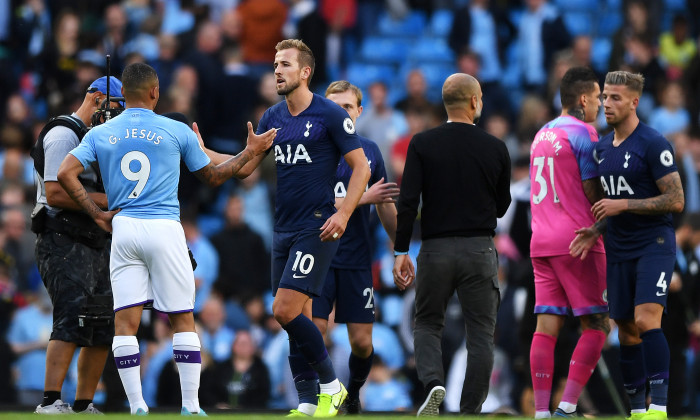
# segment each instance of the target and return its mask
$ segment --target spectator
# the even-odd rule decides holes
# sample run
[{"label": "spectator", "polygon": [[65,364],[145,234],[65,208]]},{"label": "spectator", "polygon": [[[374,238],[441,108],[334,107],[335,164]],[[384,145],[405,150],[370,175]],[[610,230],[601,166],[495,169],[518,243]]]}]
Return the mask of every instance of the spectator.
[{"label": "spectator", "polygon": [[17,311],[10,324],[7,339],[11,349],[17,358],[14,367],[15,385],[18,394],[17,403],[27,406],[35,404],[42,399],[44,386],[44,374],[47,347],[52,328],[52,306],[47,292],[42,287],[39,292],[33,296],[33,302],[28,306]]},{"label": "spectator", "polygon": [[365,108],[362,119],[358,119],[357,130],[357,134],[370,138],[376,142],[385,158],[390,155],[389,152],[393,143],[397,138],[405,133],[407,129],[407,124],[403,116],[393,108],[387,101],[388,89],[387,85],[381,81],[374,81],[369,85],[368,92],[370,104]]},{"label": "spectator", "polygon": [[389,168],[391,176],[396,182],[400,186],[406,159],[407,151],[411,140],[414,135],[427,129],[428,123],[427,109],[423,107],[411,106],[405,110],[405,116],[409,129],[407,133],[401,137],[392,145],[389,162]]},{"label": "spectator", "polygon": [[261,409],[266,408],[268,399],[270,395],[270,380],[268,370],[257,352],[257,347],[250,333],[243,330],[238,332],[232,346],[231,357],[227,360],[217,364],[215,368],[215,372],[209,383],[203,384],[202,391],[218,408],[251,409]]},{"label": "spectator", "polygon": [[666,69],[666,75],[669,80],[676,80],[681,77],[683,72],[697,52],[697,46],[694,40],[690,36],[689,25],[686,17],[682,15],[676,15],[673,20],[671,31],[663,33],[660,37],[659,42],[659,57],[661,65]]},{"label": "spectator", "polygon": [[[483,122],[489,118],[492,113],[501,113],[512,123],[514,117],[512,99],[505,91],[499,80],[481,83],[482,88],[484,105],[480,121]],[[469,49],[461,51],[457,58],[457,67],[460,72],[471,75],[481,81],[481,57],[475,52]]]},{"label": "spectator", "polygon": [[205,302],[199,316],[202,328],[199,332],[201,337],[202,347],[209,352],[214,362],[222,362],[228,359],[231,355],[231,345],[233,344],[236,334],[225,325],[226,318],[226,314],[222,300],[217,296],[213,296]]},{"label": "spectator", "polygon": [[427,84],[424,75],[420,69],[412,69],[409,73],[406,79],[406,88],[407,96],[401,99],[396,103],[395,108],[400,111],[406,114],[409,108],[422,108],[423,113],[430,113],[434,105],[427,99]]},{"label": "spectator", "polygon": [[208,239],[201,234],[194,215],[188,214],[184,214],[181,219],[182,224],[188,247],[192,253],[197,265],[194,271],[196,291],[194,313],[197,314],[201,311],[204,304],[209,299],[213,285],[218,276],[219,266],[219,257],[216,250]]},{"label": "spectator", "polygon": [[227,300],[232,298],[240,302],[249,294],[260,294],[270,289],[270,259],[262,238],[249,227],[243,220],[244,208],[244,201],[239,195],[229,197],[225,212],[225,226],[223,230],[212,237],[211,241],[219,255],[220,266],[218,278],[213,288]]},{"label": "spectator", "polygon": [[363,392],[363,406],[366,411],[382,411],[386,412],[395,411],[407,411],[411,409],[413,405],[405,382],[403,383],[394,378],[392,371],[386,365],[380,355],[374,355],[374,362],[369,374],[368,379]]},{"label": "spectator", "polygon": [[554,53],[569,46],[571,41],[570,35],[564,24],[563,20],[554,6],[550,4],[545,0],[527,0],[525,12],[520,21],[518,40],[520,53],[519,60],[524,86],[526,90],[537,93],[542,93],[546,85],[548,71]]},{"label": "spectator", "polygon": [[274,60],[275,45],[282,40],[282,29],[287,17],[287,6],[280,0],[243,0],[238,6],[237,11],[240,15],[241,29],[239,39],[243,54],[243,60],[250,66],[253,76],[257,77],[270,70],[270,65]]},{"label": "spectator", "polygon": [[690,115],[685,106],[685,93],[680,83],[672,81],[666,84],[660,94],[660,100],[661,106],[653,110],[649,118],[649,125],[658,131],[663,135],[669,138],[680,132],[687,130],[690,124]]}]

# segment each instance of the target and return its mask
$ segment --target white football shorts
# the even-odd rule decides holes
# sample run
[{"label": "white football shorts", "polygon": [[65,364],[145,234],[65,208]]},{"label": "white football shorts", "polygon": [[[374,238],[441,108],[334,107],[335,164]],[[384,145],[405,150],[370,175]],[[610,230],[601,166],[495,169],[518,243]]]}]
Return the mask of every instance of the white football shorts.
[{"label": "white football shorts", "polygon": [[183,229],[179,221],[163,219],[140,219],[116,215],[112,221],[113,233],[111,248],[110,275],[114,300],[114,312],[130,307],[142,305],[152,300],[154,308],[162,312],[170,313],[191,312],[194,306],[195,286],[194,276]]}]

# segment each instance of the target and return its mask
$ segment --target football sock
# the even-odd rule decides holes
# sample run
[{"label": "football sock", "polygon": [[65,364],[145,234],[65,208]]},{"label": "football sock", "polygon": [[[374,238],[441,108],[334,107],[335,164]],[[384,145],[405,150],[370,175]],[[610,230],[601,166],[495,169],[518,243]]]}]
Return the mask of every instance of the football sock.
[{"label": "football sock", "polygon": [[53,403],[61,398],[61,392],[59,391],[44,391],[43,401],[42,402],[41,406],[47,406],[53,404]]},{"label": "football sock", "polygon": [[314,323],[308,318],[301,313],[297,317],[282,327],[288,332],[291,339],[295,342],[303,356],[312,368],[318,375],[320,384],[328,384],[337,379],[332,363],[325,346],[322,335]]},{"label": "football sock", "polygon": [[[298,347],[294,341],[290,339],[289,343],[290,353],[289,358],[289,363],[296,389],[298,394],[300,406],[303,404],[312,405],[314,410],[318,399],[318,375],[311,367],[301,353]],[[300,409],[298,410],[306,413],[313,416],[313,412],[308,413]]]},{"label": "football sock", "polygon": [[140,354],[137,340],[135,336],[114,336],[112,348],[115,362],[130,405],[131,414],[135,414],[139,407],[148,413],[148,407],[143,399],[141,382],[140,381]]},{"label": "football sock", "polygon": [[607,335],[602,331],[591,329],[586,329],[582,334],[573,353],[569,367],[569,371],[566,386],[561,401],[563,403],[567,403],[563,407],[561,403],[558,407],[568,413],[575,411],[579,397],[583,388],[588,381],[600,357],[603,346]]},{"label": "football sock", "polygon": [[77,413],[81,412],[87,409],[89,405],[93,401],[90,399],[88,400],[76,400],[73,405],[72,409]]},{"label": "football sock", "polygon": [[349,355],[349,362],[350,381],[347,389],[348,393],[348,397],[355,400],[359,399],[359,391],[366,381],[370,371],[374,357],[374,352],[373,348],[371,354],[366,358],[361,358],[352,353]]},{"label": "football sock", "polygon": [[182,332],[173,334],[173,355],[178,368],[180,380],[182,397],[182,406],[186,408],[190,413],[198,413],[200,410],[198,396],[198,392],[200,383],[201,363],[200,343],[198,335],[194,332]]},{"label": "football sock", "polygon": [[530,353],[530,366],[535,402],[535,408],[536,412],[549,412],[549,408],[554,367],[554,351],[556,343],[556,337],[544,333],[534,332]]},{"label": "football sock", "polygon": [[629,398],[632,414],[646,411],[646,386],[647,376],[645,366],[645,359],[642,344],[630,346],[620,345],[620,365],[625,389]]},{"label": "football sock", "polygon": [[654,407],[649,407],[661,411],[666,411],[669,376],[670,362],[670,350],[666,339],[661,329],[652,329],[641,334],[645,365],[650,387],[650,395],[651,403]]}]

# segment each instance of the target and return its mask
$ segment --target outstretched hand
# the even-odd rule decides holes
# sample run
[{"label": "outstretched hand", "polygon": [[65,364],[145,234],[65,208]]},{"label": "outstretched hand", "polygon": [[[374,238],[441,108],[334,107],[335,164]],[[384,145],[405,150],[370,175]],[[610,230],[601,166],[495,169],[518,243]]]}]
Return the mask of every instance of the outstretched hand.
[{"label": "outstretched hand", "polygon": [[264,133],[260,135],[255,134],[251,121],[247,122],[248,133],[247,140],[247,144],[246,148],[248,148],[256,155],[262,154],[269,149],[272,145],[277,133],[277,129],[273,128]]},{"label": "outstretched hand", "polygon": [[569,248],[571,256],[575,258],[580,256],[582,261],[585,259],[590,249],[594,246],[600,235],[600,233],[593,226],[591,227],[582,228],[575,231],[576,236],[570,244]]},{"label": "outstretched hand", "polygon": [[204,141],[198,128],[198,126],[196,122],[193,122],[192,127],[192,129],[196,135],[198,139],[200,148],[203,150],[205,149]]},{"label": "outstretched hand", "polygon": [[112,228],[112,221],[114,216],[122,210],[120,209],[109,211],[102,211],[95,216],[94,221],[99,227],[107,232],[111,233],[113,229]]},{"label": "outstretched hand", "polygon": [[397,184],[393,182],[385,182],[383,177],[378,181],[372,185],[364,192],[359,204],[373,204],[392,203],[396,200],[393,199],[398,196],[400,192],[400,190]]}]

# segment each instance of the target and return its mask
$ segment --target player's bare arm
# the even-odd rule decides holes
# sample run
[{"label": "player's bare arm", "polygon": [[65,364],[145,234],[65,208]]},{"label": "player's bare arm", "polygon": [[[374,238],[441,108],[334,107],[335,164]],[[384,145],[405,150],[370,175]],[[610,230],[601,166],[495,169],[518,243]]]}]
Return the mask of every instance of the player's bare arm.
[{"label": "player's bare arm", "polygon": [[[192,129],[196,134],[201,148],[210,159],[213,165],[219,165],[234,157],[233,155],[219,153],[211,150],[205,147],[203,139],[196,123],[193,123]],[[243,179],[250,175],[259,165],[262,160],[266,157],[266,153],[259,153],[250,159],[240,168],[233,174],[236,178]],[[252,129],[252,124],[248,121],[248,137],[247,142],[249,146],[257,139],[273,133],[276,135],[276,129],[271,129],[259,136],[254,133]],[[271,140],[269,146],[263,152],[270,148],[273,142]],[[274,140],[274,135],[272,139]]]},{"label": "player's bare arm", "polygon": [[625,211],[631,212],[636,214],[653,215],[665,214],[670,212],[675,213],[681,213],[684,207],[684,200],[683,191],[680,178],[678,172],[673,172],[664,176],[656,181],[657,186],[662,193],[657,196],[644,199],[603,199],[595,203],[591,209],[597,221],[606,217],[618,215]]},{"label": "player's bare arm", "polygon": [[[74,210],[81,211],[82,207],[72,199],[57,181],[45,181],[45,188],[47,201],[50,206],[67,210]],[[92,192],[88,194],[93,201],[98,205],[98,207],[104,210],[108,209],[107,197],[105,193]]]},{"label": "player's bare arm", "polygon": [[587,180],[582,181],[583,190],[589,202],[593,204],[605,197],[601,182],[598,178],[592,178]]},{"label": "player's bare arm", "polygon": [[358,205],[390,203],[394,203],[397,196],[399,196],[400,190],[397,184],[393,182],[385,182],[383,176],[381,179],[367,189],[363,194],[359,201]]},{"label": "player's bare arm", "polygon": [[216,165],[212,162],[194,173],[201,181],[211,186],[217,186],[234,176],[238,176],[240,171],[249,163],[259,157],[260,162],[265,155],[265,151],[271,147],[276,134],[276,130],[272,129],[261,135],[256,135],[252,129],[252,124],[248,121],[248,143],[245,149],[237,155],[229,158],[223,162]]},{"label": "player's bare arm", "polygon": [[684,205],[684,195],[680,176],[678,172],[672,172],[657,180],[656,183],[662,194],[652,198],[636,200],[628,199],[628,211],[638,214],[655,215],[669,213],[679,213],[683,211]]},{"label": "player's bare arm", "polygon": [[338,240],[343,235],[348,221],[354,210],[358,204],[370,177],[370,168],[366,157],[362,148],[358,148],[347,153],[343,156],[352,170],[352,174],[349,181],[345,199],[337,212],[328,219],[321,228],[321,232],[320,237],[322,241],[327,241]]},{"label": "player's bare arm", "polygon": [[83,166],[77,158],[70,154],[68,154],[60,166],[58,173],[58,180],[60,184],[67,193],[80,207],[84,211],[91,216],[98,226],[108,232],[112,232],[111,222],[114,215],[121,210],[107,211],[102,211],[89,195],[84,187],[80,182],[78,177],[84,170]]}]

